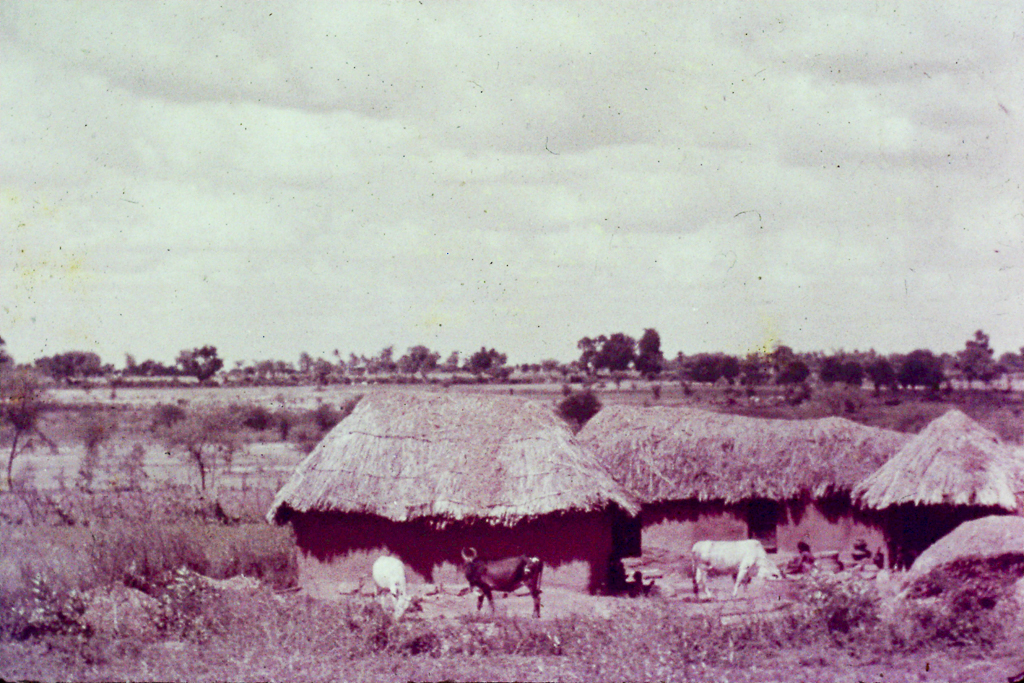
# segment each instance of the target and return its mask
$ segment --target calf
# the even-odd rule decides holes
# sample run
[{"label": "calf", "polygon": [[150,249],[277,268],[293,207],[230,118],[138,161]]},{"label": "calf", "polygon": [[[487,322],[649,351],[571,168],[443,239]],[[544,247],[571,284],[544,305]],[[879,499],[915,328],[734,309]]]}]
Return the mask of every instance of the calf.
[{"label": "calf", "polygon": [[404,564],[397,558],[385,555],[377,559],[372,568],[372,576],[377,586],[377,597],[387,591],[394,597],[394,618],[398,621],[410,605],[411,599],[407,590]]},{"label": "calf", "polygon": [[768,559],[765,549],[757,539],[737,541],[700,541],[694,544],[692,550],[694,566],[694,593],[699,597],[702,591],[707,598],[712,597],[706,585],[706,577],[711,573],[736,575],[733,591],[733,597],[737,596],[739,587],[751,578],[751,569],[770,578],[782,579],[781,571]]},{"label": "calf", "polygon": [[534,601],[534,617],[540,618],[541,595],[540,582],[544,563],[537,557],[520,556],[491,561],[478,560],[476,549],[462,550],[462,556],[465,562],[464,572],[471,589],[479,589],[478,611],[481,609],[485,596],[494,612],[493,591],[509,593],[521,586],[527,586]]}]

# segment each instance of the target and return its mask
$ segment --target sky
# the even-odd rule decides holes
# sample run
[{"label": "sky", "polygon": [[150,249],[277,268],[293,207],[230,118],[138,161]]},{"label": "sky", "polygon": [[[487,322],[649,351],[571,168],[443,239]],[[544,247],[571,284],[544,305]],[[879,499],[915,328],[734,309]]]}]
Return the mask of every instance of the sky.
[{"label": "sky", "polygon": [[495,347],[515,363],[577,359],[580,337],[657,329],[666,355],[715,351],[742,354],[784,343],[798,351],[957,351],[980,328],[998,353],[1024,346],[1024,10],[1020,2],[530,2],[5,2],[0,3],[0,335],[17,362],[71,350],[92,351],[119,367],[127,354],[172,363],[180,350],[213,343],[228,362],[362,354],[423,344],[443,355]]}]

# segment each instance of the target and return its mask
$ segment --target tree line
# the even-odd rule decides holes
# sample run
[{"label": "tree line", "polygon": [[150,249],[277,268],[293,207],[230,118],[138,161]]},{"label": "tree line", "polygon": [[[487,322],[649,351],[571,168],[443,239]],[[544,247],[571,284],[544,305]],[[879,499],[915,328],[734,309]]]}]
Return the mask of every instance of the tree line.
[{"label": "tree line", "polygon": [[[238,361],[228,370],[214,345],[183,349],[171,366],[150,359],[139,362],[129,353],[121,370],[103,362],[97,353],[86,351],[70,351],[35,359],[30,368],[62,385],[101,379],[110,382],[189,377],[202,384],[216,378],[223,382],[251,384],[336,384],[398,377],[408,381],[430,381],[433,373],[467,374],[477,381],[508,382],[513,374],[545,374],[568,381],[607,375],[617,380],[632,373],[648,379],[662,378],[704,383],[723,382],[751,387],[764,384],[799,385],[815,376],[821,383],[860,386],[867,380],[877,389],[901,386],[937,389],[951,377],[987,384],[1009,373],[1024,372],[1024,348],[996,357],[987,334],[979,329],[956,354],[937,354],[921,348],[906,354],[879,355],[874,350],[831,353],[797,352],[782,343],[770,351],[756,351],[741,357],[720,352],[687,355],[681,352],[668,359],[662,352],[659,332],[649,327],[637,339],[623,332],[582,337],[578,342],[579,358],[567,363],[552,359],[510,366],[506,354],[486,346],[466,356],[455,350],[442,361],[442,354],[423,345],[412,346],[399,356],[392,345],[371,356],[351,354],[346,358],[336,349],[331,358],[315,358],[303,351],[297,364],[281,360]],[[0,342],[0,367],[14,363]]]}]

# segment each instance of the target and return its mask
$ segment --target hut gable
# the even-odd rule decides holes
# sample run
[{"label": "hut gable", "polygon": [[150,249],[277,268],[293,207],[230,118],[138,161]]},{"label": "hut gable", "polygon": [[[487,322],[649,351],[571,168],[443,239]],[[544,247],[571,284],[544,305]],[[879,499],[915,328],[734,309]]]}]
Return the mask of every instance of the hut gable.
[{"label": "hut gable", "polygon": [[880,509],[905,504],[997,507],[1012,511],[1019,509],[1018,497],[1024,490],[1024,456],[1019,450],[1001,442],[999,438],[958,410],[953,409],[931,423],[908,443],[892,460],[857,485],[853,495],[865,508]]},{"label": "hut gable", "polygon": [[292,512],[370,513],[399,523],[427,517],[444,521],[477,520],[509,526],[519,521],[555,512],[583,512],[601,510],[614,503],[631,515],[639,512],[636,504],[549,409],[531,401],[501,396],[383,392],[369,395],[318,444],[276,496],[267,518],[279,522]]},{"label": "hut gable", "polygon": [[682,407],[655,407],[611,406],[600,411],[578,435],[581,441],[627,490],[644,503],[678,500],[720,501],[731,503],[757,498],[781,501],[803,497],[820,498],[850,491],[859,480],[877,469],[898,451],[910,437],[897,432],[869,427],[836,417],[813,420],[787,420],[755,418],[717,413]]}]

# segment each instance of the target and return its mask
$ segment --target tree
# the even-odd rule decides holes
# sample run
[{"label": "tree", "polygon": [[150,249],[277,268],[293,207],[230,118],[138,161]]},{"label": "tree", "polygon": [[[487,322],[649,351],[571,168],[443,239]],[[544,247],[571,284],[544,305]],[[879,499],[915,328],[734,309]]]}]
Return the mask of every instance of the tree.
[{"label": "tree", "polygon": [[49,357],[42,357],[36,360],[34,364],[42,372],[59,382],[65,382],[81,378],[96,376],[103,374],[103,366],[99,355],[93,352],[79,351],[70,351]]},{"label": "tree", "polygon": [[13,487],[13,467],[18,451],[19,442],[22,437],[33,431],[37,432],[44,440],[48,441],[38,430],[38,420],[41,412],[43,391],[42,386],[37,376],[29,370],[3,367],[0,371],[0,425],[10,425],[13,430],[13,435],[7,463],[7,484],[9,489]]},{"label": "tree", "polygon": [[6,349],[6,343],[1,336],[0,339],[0,370],[5,366],[13,364],[13,359],[8,353]]},{"label": "tree", "polygon": [[728,355],[721,355],[719,359],[719,365],[721,376],[726,379],[730,386],[733,385],[736,379],[740,374],[740,360],[734,356]]},{"label": "tree", "polygon": [[810,373],[810,370],[807,364],[800,359],[791,360],[782,367],[780,372],[776,377],[776,384],[798,384],[806,380]]},{"label": "tree", "polygon": [[637,370],[644,375],[650,377],[657,376],[663,370],[664,359],[662,354],[660,336],[654,328],[647,328],[637,344],[638,352],[634,362]]},{"label": "tree", "polygon": [[867,367],[867,374],[874,385],[874,392],[877,397],[882,386],[893,386],[896,380],[896,373],[891,363],[886,358],[878,358]]},{"label": "tree", "polygon": [[976,330],[974,338],[966,341],[965,348],[956,354],[956,364],[968,381],[981,380],[987,385],[998,375],[998,367],[994,360],[994,353],[989,343],[989,336],[981,330]]},{"label": "tree", "polygon": [[606,337],[602,336],[596,339],[592,339],[588,337],[584,337],[579,340],[576,347],[581,350],[581,354],[579,362],[583,369],[588,372],[595,370],[594,363],[598,350],[598,344],[606,340]]},{"label": "tree", "polygon": [[440,358],[440,354],[432,351],[427,347],[422,345],[418,345],[408,349],[408,353],[398,360],[398,368],[401,372],[410,374],[421,373],[425,379],[428,373],[437,369]]},{"label": "tree", "polygon": [[838,356],[830,356],[825,358],[819,371],[819,377],[821,381],[827,384],[831,384],[840,380],[842,371],[842,359]]},{"label": "tree", "polygon": [[722,376],[722,369],[719,355],[702,353],[692,356],[687,363],[687,375],[691,381],[699,382],[714,383]]},{"label": "tree", "polygon": [[196,413],[189,413],[185,417],[160,428],[159,435],[168,449],[179,452],[190,464],[195,466],[200,477],[201,490],[205,491],[208,477],[216,472],[219,463],[229,466],[235,453],[241,445],[239,434],[241,427],[241,417],[237,412],[226,409],[211,409]]},{"label": "tree", "polygon": [[459,351],[455,350],[450,354],[441,367],[442,370],[446,372],[453,373],[457,371],[459,367],[460,355]]},{"label": "tree", "polygon": [[747,355],[740,365],[741,377],[741,383],[750,388],[763,384],[767,379],[767,365],[764,358],[760,353],[754,352]]},{"label": "tree", "polygon": [[634,339],[622,333],[615,333],[606,338],[600,337],[600,347],[593,362],[594,368],[598,370],[604,368],[612,372],[619,372],[627,370],[636,357],[635,349],[637,344]]},{"label": "tree", "polygon": [[930,350],[920,349],[911,352],[903,361],[896,379],[904,386],[926,387],[933,391],[937,391],[941,383],[945,378],[940,359],[936,358]]},{"label": "tree", "polygon": [[839,379],[851,387],[858,387],[862,384],[865,372],[861,364],[854,360],[848,360],[841,365]]},{"label": "tree", "polygon": [[493,376],[501,374],[503,367],[507,361],[507,355],[497,352],[494,348],[488,349],[482,346],[479,351],[471,355],[466,364],[466,370],[479,376],[485,372]]},{"label": "tree", "polygon": [[189,350],[182,350],[177,357],[176,363],[180,368],[183,374],[195,376],[200,383],[209,379],[223,367],[223,360],[219,358],[216,347],[209,345]]}]

